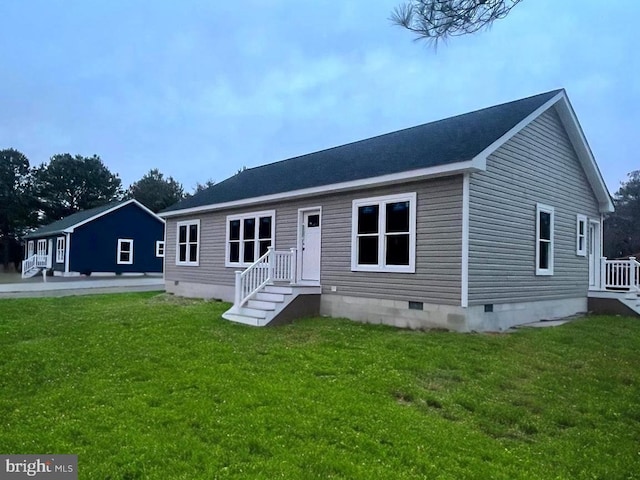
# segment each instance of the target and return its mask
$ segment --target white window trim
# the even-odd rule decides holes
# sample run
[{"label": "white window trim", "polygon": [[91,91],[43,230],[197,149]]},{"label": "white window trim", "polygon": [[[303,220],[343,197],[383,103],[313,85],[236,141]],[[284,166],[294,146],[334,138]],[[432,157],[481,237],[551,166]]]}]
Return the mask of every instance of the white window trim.
[{"label": "white window trim", "polygon": [[[245,262],[240,259],[244,259],[244,220],[250,218],[256,218],[256,229],[259,229],[259,217],[271,217],[271,245],[275,250],[275,234],[276,210],[265,210],[267,211],[250,212],[233,215],[226,216],[225,256],[225,267],[245,267],[249,266],[254,262]],[[229,260],[230,256],[230,232],[229,223],[234,220],[240,220],[240,245],[239,262],[232,262]],[[259,258],[259,241],[256,241],[254,248],[254,261]]]},{"label": "white window trim", "polygon": [[56,263],[62,263],[64,262],[65,250],[65,237],[63,236],[61,237],[57,237],[56,242]]},{"label": "white window trim", "polygon": [[[415,273],[416,241],[416,218],[417,194],[413,192],[411,193],[399,194],[365,198],[353,200],[352,205],[352,224],[351,247],[351,271],[374,272]],[[385,259],[386,237],[385,233],[386,217],[386,211],[382,206],[388,203],[404,202],[402,201],[409,201],[409,265],[404,266],[396,265],[384,265]],[[375,204],[380,205],[378,223],[379,221],[378,230],[378,257],[379,263],[376,265],[358,265],[357,260],[358,230],[358,207],[363,206],[374,205]]]},{"label": "white window trim", "polygon": [[[189,220],[185,221],[177,222],[176,227],[176,249],[175,264],[179,266],[199,266],[200,241],[201,235],[201,226],[200,219],[196,219],[194,220]],[[187,226],[187,242],[186,261],[179,261],[179,230],[181,226]],[[197,236],[196,243],[197,247],[196,252],[196,261],[189,261],[189,244],[194,242],[190,242],[189,233],[189,225],[197,225]]]},{"label": "white window trim", "polygon": [[47,240],[45,239],[39,239],[37,242],[37,248],[36,253],[39,255],[46,255],[47,253]]},{"label": "white window trim", "polygon": [[[539,276],[550,276],[554,274],[554,235],[555,211],[554,207],[542,204],[536,204],[536,218],[535,255],[535,274]],[[549,265],[547,269],[539,268],[539,256],[540,248],[539,250],[540,234],[540,213],[542,212],[550,214],[550,232]]]},{"label": "white window trim", "polygon": [[[587,237],[588,221],[587,216],[579,214],[576,217],[576,256],[587,256]],[[583,226],[583,232],[581,236],[580,232],[580,226],[581,222]],[[580,240],[582,237],[582,248],[580,248]]]},{"label": "white window trim", "polygon": [[164,258],[165,254],[165,242],[162,240],[158,241],[156,241],[155,246],[155,251],[156,257]]},{"label": "white window trim", "polygon": [[27,244],[27,256],[29,257],[33,255],[34,255],[35,249],[34,251],[35,245],[35,244],[33,240],[29,240]]},{"label": "white window trim", "polygon": [[[132,265],[134,257],[134,239],[118,239],[117,250],[117,264],[122,265]],[[125,242],[130,244],[129,259],[128,261],[121,260],[122,246]]]}]

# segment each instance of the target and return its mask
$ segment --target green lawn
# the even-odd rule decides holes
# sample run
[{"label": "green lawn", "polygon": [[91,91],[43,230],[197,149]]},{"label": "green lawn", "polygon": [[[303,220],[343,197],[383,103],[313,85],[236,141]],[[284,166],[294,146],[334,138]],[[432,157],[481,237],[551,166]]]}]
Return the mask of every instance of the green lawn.
[{"label": "green lawn", "polygon": [[515,479],[640,479],[640,320],[612,317],[594,317],[555,328],[526,330],[499,335],[414,332],[333,319],[309,319],[282,327],[258,329],[225,322],[220,316],[228,304],[180,300],[148,293],[0,301],[0,454],[78,453],[80,479],[342,478]]}]

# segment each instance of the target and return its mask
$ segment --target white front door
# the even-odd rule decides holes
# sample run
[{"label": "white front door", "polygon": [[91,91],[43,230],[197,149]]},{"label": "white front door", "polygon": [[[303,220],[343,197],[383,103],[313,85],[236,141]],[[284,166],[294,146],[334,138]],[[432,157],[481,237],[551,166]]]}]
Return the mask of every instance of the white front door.
[{"label": "white front door", "polygon": [[599,288],[600,266],[600,240],[599,223],[590,222],[588,232],[588,245],[589,279],[589,288]]},{"label": "white front door", "polygon": [[50,269],[52,268],[52,260],[54,248],[53,247],[53,239],[49,239],[48,243],[47,262],[47,268]]},{"label": "white front door", "polygon": [[301,280],[306,281],[320,281],[321,240],[321,209],[302,211],[301,234]]}]

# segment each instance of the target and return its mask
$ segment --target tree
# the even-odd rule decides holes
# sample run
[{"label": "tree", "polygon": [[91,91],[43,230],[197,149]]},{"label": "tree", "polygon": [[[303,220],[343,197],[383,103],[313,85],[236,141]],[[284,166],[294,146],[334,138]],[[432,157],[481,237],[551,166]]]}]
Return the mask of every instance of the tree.
[{"label": "tree", "polygon": [[99,156],[85,157],[78,155],[74,157],[66,153],[52,156],[48,164],[43,164],[35,170],[35,183],[37,191],[42,203],[42,208],[47,221],[54,221],[81,210],[97,207],[116,200],[120,200],[123,196],[120,179],[105,166]]},{"label": "tree", "polygon": [[10,248],[24,232],[25,229],[35,225],[37,220],[38,205],[32,190],[32,172],[28,158],[22,153],[12,148],[0,150],[0,242],[2,246],[2,263],[6,269],[10,261]]},{"label": "tree", "polygon": [[439,41],[454,37],[474,33],[491,26],[494,21],[505,17],[521,0],[411,0],[396,7],[392,13],[390,19],[393,23],[407,29],[417,35],[417,40],[422,39],[436,46]]},{"label": "tree", "polygon": [[619,189],[614,196],[615,212],[611,214],[605,219],[604,226],[605,231],[604,238],[604,255],[610,258],[616,258],[626,256],[640,252],[640,170],[628,173],[628,180],[622,183]]},{"label": "tree", "polygon": [[193,193],[194,195],[200,192],[209,188],[214,185],[215,185],[215,181],[211,179],[208,179],[207,181],[203,183],[197,182]]},{"label": "tree", "polygon": [[171,176],[165,179],[162,173],[157,169],[152,169],[139,180],[129,187],[128,195],[137,200],[155,213],[156,213],[179,201],[185,197],[184,193],[183,186],[175,180]]}]

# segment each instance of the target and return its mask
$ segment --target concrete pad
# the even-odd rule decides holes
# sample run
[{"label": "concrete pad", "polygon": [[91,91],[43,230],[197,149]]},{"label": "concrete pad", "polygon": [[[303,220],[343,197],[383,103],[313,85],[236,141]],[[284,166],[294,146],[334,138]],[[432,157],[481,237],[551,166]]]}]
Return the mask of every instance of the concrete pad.
[{"label": "concrete pad", "polygon": [[521,325],[516,328],[537,328],[554,327],[562,325],[567,323],[571,321],[570,319],[565,319],[561,320],[544,320],[530,323]]},{"label": "concrete pad", "polygon": [[164,279],[160,276],[116,276],[107,278],[103,277],[48,277],[45,283],[40,276],[39,282],[31,279],[18,283],[0,283],[0,298],[13,298],[36,297],[82,295],[104,293],[117,293],[147,291],[164,291]]}]

